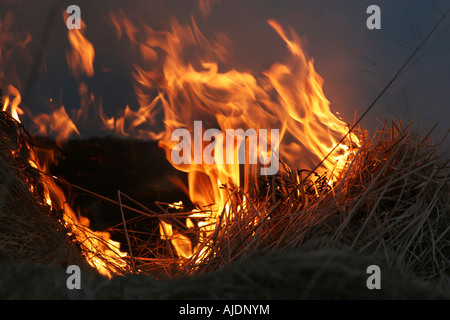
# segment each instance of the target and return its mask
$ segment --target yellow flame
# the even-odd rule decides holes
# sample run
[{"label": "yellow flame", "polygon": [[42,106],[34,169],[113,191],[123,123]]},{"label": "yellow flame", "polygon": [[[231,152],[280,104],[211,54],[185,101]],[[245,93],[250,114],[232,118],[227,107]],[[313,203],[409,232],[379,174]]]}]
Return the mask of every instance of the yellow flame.
[{"label": "yellow flame", "polygon": [[21,96],[18,90],[18,89],[11,85],[9,85],[8,88],[7,96],[6,96],[2,110],[6,112],[9,112],[14,119],[19,122],[20,122],[20,118],[19,116],[24,114],[23,110],[19,107],[19,106],[21,102]]},{"label": "yellow flame", "polygon": [[[175,164],[171,158],[171,152],[179,142],[171,139],[172,132],[179,128],[185,128],[194,135],[193,123],[197,120],[201,120],[212,128],[219,128],[223,133],[228,129],[269,129],[276,128],[280,130],[280,158],[290,166],[310,169],[327,155],[347,132],[348,126],[333,113],[323,91],[323,79],[316,73],[312,60],[307,57],[301,46],[299,37],[290,29],[290,37],[278,22],[269,19],[268,23],[285,42],[289,55],[285,63],[276,62],[260,77],[233,69],[223,72],[219,71],[218,63],[227,55],[225,47],[218,41],[207,41],[193,20],[192,26],[186,25],[182,26],[177,21],[171,20],[171,31],[163,32],[145,28],[147,47],[162,49],[165,53],[163,68],[161,72],[136,66],[135,78],[138,84],[136,91],[142,102],[149,97],[144,94],[144,88],[150,88],[156,85],[163,94],[159,94],[157,104],[143,103],[141,109],[146,108],[146,114],[154,114],[157,107],[162,107],[165,117],[164,121],[165,129],[159,142],[166,152],[167,159],[178,169],[188,173],[190,199],[202,209],[212,203],[216,204],[207,217],[202,215],[203,220],[199,225],[206,235],[213,231],[222,208],[228,213],[227,193],[220,185],[239,186],[242,170],[248,170],[250,177],[255,175],[258,166],[248,166],[244,168],[237,164],[207,163]],[[355,134],[350,134],[346,142],[340,145],[323,164],[317,173],[332,172],[334,179],[340,174],[351,151],[350,144],[359,142]],[[194,46],[207,53],[195,63],[185,62],[185,51]],[[180,257],[186,257],[186,239],[171,241]],[[223,144],[226,152],[230,151],[224,141],[215,141]],[[169,231],[166,222],[160,231]],[[256,148],[257,153],[263,152]]]},{"label": "yellow flame", "polygon": [[[242,166],[236,163],[216,162],[215,163],[195,162],[176,164],[172,161],[171,152],[178,143],[170,138],[175,129],[184,128],[194,135],[194,122],[200,120],[205,124],[200,135],[210,128],[218,128],[222,133],[229,129],[279,129],[279,158],[291,167],[311,169],[330,152],[347,132],[348,126],[333,113],[323,91],[323,80],[315,70],[313,62],[304,52],[299,37],[291,28],[288,33],[276,20],[269,20],[268,24],[285,43],[288,55],[285,62],[276,62],[264,73],[256,75],[249,72],[230,69],[224,71],[218,65],[227,61],[229,40],[223,34],[209,41],[200,31],[194,19],[188,25],[182,25],[174,19],[170,19],[170,31],[157,31],[145,25],[139,28],[121,12],[109,15],[119,38],[126,35],[130,41],[131,49],[141,53],[143,64],[134,64],[135,94],[140,107],[135,111],[127,105],[120,117],[106,117],[101,106],[97,110],[104,128],[122,136],[145,139],[156,139],[165,151],[167,158],[175,168],[188,173],[189,193],[191,200],[200,209],[187,217],[186,228],[199,228],[202,241],[206,241],[215,229],[222,211],[232,220],[227,190],[221,185],[232,187],[241,186],[241,177],[245,175],[244,188],[250,187],[250,180],[257,177],[261,163]],[[75,115],[75,120],[69,117],[63,106],[55,110],[52,115],[43,114],[33,118],[34,122],[39,125],[39,133],[46,135],[51,131],[58,132],[59,142],[67,140],[74,133],[78,134],[77,121],[87,116],[88,108],[95,101],[93,94],[89,95],[86,85],[81,82],[79,92],[83,102]],[[94,46],[84,37],[83,30],[72,29],[67,32],[71,48],[66,55],[71,73],[79,80],[82,75],[93,77]],[[200,260],[208,243],[200,243],[194,247],[189,238],[166,221],[161,221],[159,226],[162,239],[170,241],[178,257],[189,260],[195,254]],[[77,223],[87,228],[89,221],[78,221],[75,214],[68,208],[68,220],[75,221],[73,233],[89,244],[91,250],[98,250],[115,260],[125,256],[107,234],[99,234],[92,239],[76,228]],[[319,175],[325,172],[332,173],[331,182],[341,173],[352,150],[352,145],[360,145],[356,135],[350,134],[345,142],[339,145],[318,171]],[[17,89],[11,87],[10,92],[14,99],[6,98],[3,109],[9,109],[16,119],[24,112],[19,108],[20,98]],[[54,199],[59,199],[59,206],[64,206],[64,195],[53,181],[49,178],[49,203],[54,206]],[[237,154],[238,144],[227,145],[225,139],[217,138],[215,143],[223,146],[223,153],[217,152],[214,156],[215,160],[223,159],[231,151]],[[213,0],[198,0],[205,17],[210,11]],[[164,130],[151,129],[158,116],[164,114]],[[92,255],[88,261],[107,274],[106,267]],[[187,52],[194,47],[198,54],[193,61],[187,61]],[[269,150],[264,151],[259,147],[254,149],[257,158],[270,155]],[[100,244],[103,240],[116,248],[110,252]],[[161,68],[154,68],[154,62],[161,58],[163,62]],[[170,207],[181,210],[183,204],[175,203]],[[202,151],[209,145],[202,140],[200,147]],[[36,160],[35,165],[44,171],[45,167]]]}]

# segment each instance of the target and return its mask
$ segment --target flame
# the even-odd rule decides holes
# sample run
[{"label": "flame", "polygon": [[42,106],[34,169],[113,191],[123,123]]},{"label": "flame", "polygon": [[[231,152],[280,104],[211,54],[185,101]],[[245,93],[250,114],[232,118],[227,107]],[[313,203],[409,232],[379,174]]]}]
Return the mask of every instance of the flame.
[{"label": "flame", "polygon": [[[159,227],[161,239],[170,241],[178,258],[201,260],[210,241],[210,236],[223,220],[233,219],[228,200],[228,189],[222,186],[251,188],[252,181],[267,169],[268,159],[274,161],[273,154],[288,165],[297,168],[311,169],[333,150],[348,130],[348,126],[333,113],[323,91],[323,80],[315,70],[313,60],[306,55],[298,35],[290,28],[288,33],[276,20],[268,20],[268,24],[286,45],[288,55],[284,62],[277,62],[261,74],[231,69],[225,70],[230,42],[226,36],[219,34],[212,40],[203,35],[192,17],[190,24],[182,25],[175,19],[170,19],[170,31],[157,31],[145,25],[139,28],[121,11],[117,14],[108,14],[119,39],[126,35],[130,41],[131,49],[140,54],[143,63],[134,63],[135,94],[140,107],[136,111],[125,105],[122,115],[116,118],[106,116],[101,105],[97,106],[94,95],[89,93],[86,83],[79,83],[81,107],[70,118],[63,105],[56,109],[52,115],[42,114],[33,118],[43,136],[57,132],[57,142],[65,141],[73,134],[79,135],[78,124],[87,118],[90,106],[94,106],[104,129],[120,136],[157,140],[166,153],[167,160],[177,169],[188,173],[188,187],[190,199],[198,207],[186,219],[186,229],[198,228],[201,237],[196,245],[181,231],[166,221],[160,220]],[[47,202],[52,206],[65,207],[68,220],[74,225],[73,233],[89,246],[89,252],[98,250],[120,263],[125,255],[106,233],[92,233],[94,238],[77,229],[77,225],[89,228],[89,222],[79,218],[67,205],[63,193],[51,178],[45,176],[49,190]],[[65,54],[71,72],[79,82],[82,75],[94,76],[93,62],[95,57],[94,47],[84,35],[83,30],[72,29],[67,32],[72,49]],[[347,139],[336,148],[317,170],[319,174],[329,173],[331,185],[340,175],[354,146],[359,146],[360,142],[354,133],[350,133]],[[176,129],[183,129],[193,137],[192,150],[183,155],[190,161],[174,162],[171,153],[179,148],[180,141],[172,138]],[[22,113],[17,89],[12,87],[10,91],[17,99],[6,100],[3,109],[8,108],[19,117]],[[245,148],[248,159],[259,159],[259,163],[238,164],[236,160],[241,147]],[[199,5],[204,16],[208,15],[215,0],[199,0]],[[109,269],[91,255],[88,261],[107,275]],[[213,151],[208,161],[198,161],[196,147],[203,156],[206,150]],[[41,171],[48,172],[47,164],[40,162],[47,157],[40,157],[34,163]],[[158,130],[156,120],[162,114],[164,126],[163,130]],[[216,129],[216,134],[205,139],[208,129]],[[194,48],[196,53],[195,57],[188,60],[188,52]],[[264,137],[260,130],[278,134]],[[255,141],[254,131],[260,144],[255,147],[250,141]],[[171,207],[180,210],[182,203],[174,203]],[[244,136],[233,136],[240,129]],[[157,61],[163,61],[161,67],[155,67]],[[223,211],[226,219],[219,219]],[[98,245],[107,242],[107,248]]]},{"label": "flame", "polygon": [[112,273],[111,264],[119,270],[127,268],[127,264],[124,258],[127,257],[127,253],[120,251],[120,243],[111,239],[109,232],[93,231],[89,229],[89,221],[87,218],[77,215],[68,204],[64,193],[60,187],[56,184],[54,177],[49,174],[49,166],[57,160],[52,149],[49,150],[36,147],[31,150],[33,150],[32,157],[29,161],[31,165],[41,172],[42,183],[44,190],[45,201],[51,209],[55,208],[64,212],[63,217],[65,225],[69,227],[71,232],[82,246],[82,253],[85,254],[87,262],[92,266],[100,273],[111,278],[114,274]]},{"label": "flame", "polygon": [[6,96],[2,110],[6,112],[9,112],[14,119],[19,122],[20,122],[20,118],[19,116],[24,114],[23,110],[19,107],[19,106],[21,102],[21,96],[18,89],[16,89],[13,85],[9,85],[8,88],[7,96]]},{"label": "flame", "polygon": [[[253,165],[243,167],[238,164],[227,164],[220,160],[227,156],[219,152],[214,156],[215,164],[198,163],[192,154],[190,164],[173,162],[171,156],[172,149],[179,148],[178,141],[172,141],[172,133],[179,128],[185,128],[192,136],[203,135],[208,128],[219,128],[221,132],[239,128],[244,131],[254,129],[279,129],[280,145],[271,145],[280,150],[280,159],[294,167],[311,169],[331,151],[348,130],[348,126],[333,113],[323,91],[323,80],[316,72],[312,60],[307,57],[295,32],[291,28],[289,36],[280,24],[274,20],[267,21],[285,43],[289,54],[285,63],[277,62],[259,77],[247,72],[232,69],[225,72],[219,71],[219,63],[226,60],[227,52],[222,40],[207,41],[193,19],[190,25],[181,26],[176,20],[171,20],[171,31],[163,32],[145,28],[146,37],[145,44],[153,49],[162,49],[165,54],[163,68],[160,72],[135,65],[136,93],[146,114],[155,114],[157,106],[161,106],[164,113],[165,131],[153,134],[162,136],[158,143],[166,152],[166,156],[175,168],[188,173],[190,199],[203,211],[190,217],[203,219],[200,229],[209,234],[214,230],[222,209],[228,214],[227,203],[228,193],[221,186],[241,186],[240,177],[244,170],[248,177],[254,176],[259,166]],[[318,173],[333,172],[330,181],[335,180],[343,169],[353,144],[359,145],[357,137],[352,132],[346,142],[338,146],[324,162]],[[179,257],[187,258],[187,240],[174,233],[165,222],[161,222],[161,233],[165,239],[171,239]],[[205,55],[194,62],[185,62],[185,52],[193,47],[202,49]],[[224,152],[236,151],[244,140],[228,146],[224,138],[219,138],[214,144],[222,144]],[[156,87],[160,90],[160,94],[149,104],[145,89]],[[199,120],[208,126],[197,131],[194,124]],[[255,147],[252,152],[267,158],[268,154]],[[207,146],[202,140],[198,146],[203,151]],[[215,204],[207,215],[204,210]]]},{"label": "flame", "polygon": [[50,136],[52,132],[57,132],[56,142],[59,146],[62,142],[67,141],[75,132],[79,137],[80,134],[77,128],[65,110],[64,106],[61,106],[50,115],[46,114],[41,114],[34,117],[33,122],[39,126],[38,134],[42,136]]},{"label": "flame", "polygon": [[[36,152],[31,154],[30,165],[43,173],[41,176],[45,202],[51,209],[55,208],[64,210],[63,218],[65,222],[66,226],[70,226],[72,232],[85,249],[83,251],[86,256],[87,261],[102,274],[109,277],[113,277],[109,263],[113,263],[118,268],[126,268],[127,263],[122,259],[128,255],[120,251],[120,244],[110,238],[109,232],[94,232],[89,229],[89,220],[82,217],[78,217],[67,203],[64,193],[54,180],[48,173],[48,167],[55,159],[53,150],[46,150],[35,148],[31,150]],[[9,97],[6,98],[3,111],[10,111],[11,115],[20,122],[19,114],[23,114],[18,106],[20,102],[20,95],[14,87],[10,86],[8,91],[16,96],[9,105]],[[33,191],[32,186],[29,187]]]},{"label": "flame", "polygon": [[[68,204],[64,193],[49,173],[49,166],[56,161],[53,151],[34,147],[29,160],[30,165],[40,171],[45,203],[52,209],[63,210],[64,224],[69,227],[71,232],[81,245],[83,254],[85,254],[87,262],[105,276],[112,277],[114,268],[119,271],[127,269],[127,263],[124,259],[128,254],[120,251],[120,243],[111,239],[110,234],[106,232],[92,231],[89,227],[89,220],[76,214]],[[77,127],[67,113],[63,105],[50,114],[41,114],[34,116],[30,113],[31,119],[37,126],[36,134],[50,137],[51,133],[56,133],[56,142],[59,144],[65,141],[74,134],[80,135]],[[93,76],[93,69],[94,49],[92,45],[83,35],[81,30],[69,30],[68,37],[73,50],[66,53],[69,67],[74,76],[78,77],[82,75]],[[11,114],[14,119],[21,123],[21,116],[24,116],[24,111],[19,107],[21,103],[21,96],[19,90],[14,86],[9,84],[2,110]],[[0,35],[0,53],[3,57],[5,41],[13,41],[9,30],[12,17],[8,14],[6,20],[6,25],[0,21],[0,30],[4,29],[9,32]],[[87,110],[86,101],[81,107],[78,115],[84,114]],[[110,120],[105,116],[100,107],[100,114],[107,124]],[[21,41],[18,45],[25,46],[32,38],[27,37],[25,42]],[[80,90],[87,90],[82,85]],[[32,192],[34,187],[30,185],[30,189]],[[51,104],[54,99],[49,99]]]},{"label": "flame", "polygon": [[[91,78],[94,74],[94,70],[93,63],[95,55],[95,51],[93,45],[84,36],[82,31],[86,28],[85,24],[81,19],[81,29],[68,29],[68,39],[71,45],[72,50],[66,52],[66,56],[71,73],[78,78],[84,74]],[[67,13],[64,13],[65,20],[67,17]]]},{"label": "flame", "polygon": [[178,232],[173,230],[172,225],[163,221],[160,221],[160,232],[162,240],[170,240],[174,247],[179,257],[184,258],[188,258],[192,256],[192,247],[191,242],[189,238]]}]

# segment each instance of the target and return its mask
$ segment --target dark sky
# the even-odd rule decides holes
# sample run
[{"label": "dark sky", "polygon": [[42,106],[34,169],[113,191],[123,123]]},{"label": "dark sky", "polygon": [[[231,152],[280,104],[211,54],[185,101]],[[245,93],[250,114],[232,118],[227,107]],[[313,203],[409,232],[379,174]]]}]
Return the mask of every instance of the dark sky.
[{"label": "dark sky", "polygon": [[[287,54],[284,43],[267,23],[267,19],[275,19],[286,28],[290,26],[301,36],[307,52],[315,61],[316,70],[325,80],[325,94],[331,102],[331,108],[352,120],[355,113],[362,114],[427,34],[450,7],[449,0],[377,0],[373,1],[355,0],[228,0],[216,1],[209,16],[205,18],[199,11],[197,1],[177,0],[120,1],[116,0],[80,1],[14,1],[0,0],[0,19],[3,20],[8,12],[12,12],[14,17],[14,31],[31,33],[32,41],[26,48],[27,54],[16,54],[8,69],[15,69],[23,88],[51,5],[56,2],[61,9],[73,4],[80,5],[82,18],[87,24],[86,37],[94,44],[96,52],[95,69],[97,74],[91,79],[86,79],[90,89],[102,96],[105,111],[110,115],[127,104],[135,108],[129,74],[131,69],[130,49],[115,41],[115,34],[107,18],[109,11],[117,12],[122,7],[131,17],[140,16],[149,26],[159,29],[167,28],[168,17],[174,16],[182,23],[188,23],[192,14],[206,36],[222,33],[226,34],[232,41],[230,65],[239,70],[263,71],[276,61],[282,61]],[[382,121],[397,118],[418,123],[424,131],[429,130],[435,123],[439,123],[435,136],[438,140],[450,127],[450,15],[442,24],[389,90],[383,96],[363,121],[363,125],[371,130],[380,126],[376,119]],[[42,102],[50,97],[58,99],[70,108],[76,106],[74,79],[69,76],[65,60],[65,50],[67,46],[67,31],[62,16],[58,14],[46,47],[45,69],[40,72],[33,93],[33,109],[38,112],[48,107]],[[381,30],[368,30],[366,26],[367,7],[374,4],[381,8]],[[101,72],[105,66],[115,71],[107,74]],[[450,150],[450,138],[444,146]]]}]

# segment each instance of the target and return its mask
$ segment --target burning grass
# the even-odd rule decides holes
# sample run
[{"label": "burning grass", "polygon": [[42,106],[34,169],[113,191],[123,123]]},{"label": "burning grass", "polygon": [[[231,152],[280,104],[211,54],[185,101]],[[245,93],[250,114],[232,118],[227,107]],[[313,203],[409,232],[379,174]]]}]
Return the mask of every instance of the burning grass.
[{"label": "burning grass", "polygon": [[[156,271],[155,264],[171,277],[210,273],[232,264],[241,259],[261,253],[287,249],[294,250],[301,248],[303,244],[312,240],[317,243],[317,248],[331,248],[348,247],[358,253],[383,256],[388,266],[401,265],[414,272],[422,279],[441,281],[448,281],[449,270],[450,216],[448,162],[439,152],[439,145],[432,145],[428,135],[423,137],[413,131],[412,125],[403,126],[402,122],[393,123],[389,126],[385,126],[372,137],[368,137],[361,130],[358,134],[363,144],[348,161],[345,168],[334,184],[330,182],[326,175],[320,176],[313,173],[305,179],[308,172],[300,170],[295,171],[285,166],[277,176],[261,178],[251,191],[244,192],[242,188],[227,188],[229,195],[228,201],[213,231],[206,234],[198,228],[181,228],[154,248],[145,247],[131,231],[130,236],[140,249],[133,254],[139,269]],[[183,242],[185,238],[193,239],[193,246],[198,244],[192,256],[188,258],[177,257],[173,245],[173,238]],[[182,226],[192,212],[171,209],[160,215],[154,214],[152,218],[167,219]],[[154,259],[159,255],[165,259]]]},{"label": "burning grass", "polygon": [[23,126],[5,113],[1,111],[0,116],[0,216],[0,263],[27,263],[31,262],[45,264],[55,264],[59,266],[65,266],[71,264],[78,264],[85,267],[85,261],[67,229],[62,222],[62,215],[49,207],[46,203],[39,173],[30,163],[32,151],[29,146]]},{"label": "burning grass", "polygon": [[[260,178],[248,191],[238,187],[223,186],[229,194],[228,200],[213,228],[208,232],[198,227],[205,213],[178,205],[160,205],[162,212],[154,212],[125,195],[116,203],[122,211],[125,222],[111,229],[123,233],[128,240],[126,266],[109,263],[111,274],[116,275],[136,272],[160,279],[190,277],[218,272],[244,260],[273,252],[302,250],[307,243],[314,243],[314,250],[337,250],[344,247],[359,255],[381,257],[388,268],[405,268],[412,272],[421,280],[431,280],[449,287],[450,227],[450,186],[448,161],[439,152],[439,145],[432,145],[428,136],[422,137],[413,131],[412,125],[403,126],[400,121],[385,127],[371,137],[362,131],[356,132],[362,143],[348,160],[345,168],[335,182],[330,182],[326,176],[283,166],[278,175]],[[61,266],[69,264],[85,264],[90,248],[79,245],[61,221],[62,213],[48,208],[41,192],[38,172],[29,163],[30,148],[22,140],[25,136],[21,125],[2,112],[2,155],[0,163],[2,175],[0,225],[0,246],[2,263],[37,262],[43,264],[55,263]],[[161,236],[136,230],[133,226],[147,218],[172,225],[172,235]],[[191,246],[192,254],[186,257],[179,256],[174,248],[175,240],[186,246]],[[130,211],[140,214],[131,219],[125,218]],[[188,217],[193,225],[188,228]]]},{"label": "burning grass", "polygon": [[[96,123],[103,131],[130,139],[156,139],[172,167],[187,174],[188,188],[173,178],[171,183],[185,190],[193,204],[154,202],[160,209],[151,209],[117,189],[117,200],[109,198],[53,176],[49,169],[55,162],[54,149],[32,148],[19,116],[23,114],[20,91],[10,84],[3,108],[0,118],[0,176],[0,263],[36,262],[64,266],[70,263],[89,265],[107,277],[136,273],[159,279],[210,276],[260,255],[284,251],[299,252],[308,244],[315,243],[313,250],[331,253],[344,247],[357,255],[381,257],[387,267],[405,267],[422,280],[431,280],[449,285],[449,194],[448,163],[426,136],[420,137],[411,126],[396,122],[385,126],[371,138],[362,129],[348,130],[347,124],[333,113],[323,91],[323,79],[316,73],[313,61],[302,48],[300,38],[291,27],[287,31],[274,19],[266,21],[286,44],[288,54],[284,62],[276,62],[259,76],[226,65],[228,41],[219,37],[209,40],[200,31],[195,21],[182,25],[174,18],[169,21],[170,30],[155,30],[146,25],[138,27],[125,15],[110,13],[119,40],[126,33],[133,51],[143,58],[143,64],[133,63],[134,93],[140,109],[134,112],[127,104],[122,114],[111,117],[104,115],[102,102],[82,80],[82,76],[94,77],[94,45],[78,30],[69,30],[67,35],[72,48],[66,55],[68,66],[79,87],[80,107],[69,116],[64,106],[56,106],[52,98],[48,101],[56,110],[51,114],[27,115],[41,135],[55,134],[55,143],[61,147],[72,135],[82,136],[80,129]],[[271,130],[270,140],[271,154],[281,157],[282,168],[276,176],[254,177],[258,164],[223,163],[223,149],[215,148],[225,142],[227,160],[238,148],[214,134],[214,157],[199,162],[206,136],[214,132],[221,131],[233,128],[247,128],[249,159],[268,158],[259,140],[258,148],[253,148],[257,138],[249,130]],[[114,205],[122,220],[104,231],[92,231],[89,219],[75,213],[68,194],[63,193],[63,184]],[[444,15],[356,123],[361,120],[396,79],[443,20]],[[176,129],[194,136],[194,161],[189,161],[189,147],[185,150],[173,138]],[[154,123],[163,116],[164,131],[155,131]],[[181,149],[186,162],[175,160],[172,152]],[[91,107],[99,118],[89,122]],[[190,61],[186,61],[194,47],[199,50]],[[92,180],[104,178],[96,170]],[[303,170],[320,161],[313,171]],[[199,124],[198,118],[205,122],[205,133]],[[130,175],[123,179],[138,184]],[[148,61],[162,62],[158,68]],[[111,239],[111,230],[120,240]],[[287,264],[293,264],[289,256],[285,256]]]},{"label": "burning grass", "polygon": [[81,224],[73,214],[67,215],[67,203],[61,203],[62,199],[58,199],[55,193],[51,191],[49,184],[52,180],[45,176],[45,172],[39,171],[35,151],[31,143],[31,138],[25,130],[22,124],[5,112],[0,112],[0,260],[0,264],[9,263],[15,264],[28,263],[50,264],[62,267],[74,264],[89,272],[96,272],[93,266],[99,271],[97,264],[106,266],[111,274],[119,274],[127,268],[123,266],[118,267],[115,259],[111,259],[108,255],[112,250],[109,243],[85,226]]}]

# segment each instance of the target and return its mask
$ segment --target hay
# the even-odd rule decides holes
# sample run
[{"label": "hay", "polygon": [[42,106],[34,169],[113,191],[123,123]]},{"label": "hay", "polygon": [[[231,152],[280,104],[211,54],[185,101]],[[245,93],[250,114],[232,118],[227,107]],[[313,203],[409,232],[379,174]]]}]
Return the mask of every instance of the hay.
[{"label": "hay", "polygon": [[[351,158],[335,184],[329,184],[327,177],[313,174],[305,180],[305,171],[291,169],[287,167],[275,177],[261,180],[256,189],[247,194],[240,188],[229,189],[229,215],[222,214],[214,232],[206,236],[197,229],[178,228],[178,232],[192,239],[202,240],[200,247],[190,259],[177,258],[169,241],[162,241],[152,246],[130,233],[136,249],[133,253],[140,269],[146,272],[162,272],[171,277],[211,273],[257,253],[289,248],[293,250],[299,249],[307,241],[321,239],[317,249],[347,246],[356,252],[371,255],[382,255],[389,266],[400,265],[414,272],[421,279],[449,284],[450,262],[450,201],[450,182],[448,178],[448,163],[439,152],[439,145],[432,145],[428,135],[421,138],[409,125],[404,127],[400,121],[384,127],[370,138],[360,130],[358,134],[363,144]],[[149,210],[142,218],[167,219],[182,225],[189,212],[165,212],[159,215]]]},{"label": "hay", "polygon": [[[305,180],[307,172],[283,166],[279,174],[268,179],[262,177],[250,191],[224,186],[229,192],[229,215],[222,214],[213,233],[204,234],[197,228],[186,228],[186,218],[192,211],[159,205],[162,212],[154,212],[125,195],[119,205],[125,214],[130,210],[141,215],[125,221],[133,260],[123,269],[111,268],[111,274],[129,274],[133,263],[140,274],[117,277],[109,280],[94,274],[86,287],[95,290],[82,297],[153,298],[330,298],[358,297],[365,298],[407,298],[411,297],[442,298],[450,287],[450,199],[450,182],[448,178],[448,162],[439,152],[439,146],[431,144],[427,136],[421,138],[411,127],[398,122],[385,127],[370,138],[361,131],[357,133],[363,144],[355,152],[334,184],[329,183],[327,174],[320,176],[313,173]],[[86,253],[81,253],[81,245],[67,233],[69,229],[62,222],[62,212],[50,209],[45,203],[40,185],[40,175],[29,163],[29,144],[22,126],[1,112],[0,202],[0,266],[5,273],[14,272],[11,266],[26,263],[23,270],[42,270],[42,265],[65,266],[75,264],[86,267]],[[146,219],[171,223],[176,231],[200,246],[191,258],[181,258],[177,256],[169,238],[164,239],[158,234],[159,230],[139,231],[132,227]],[[370,295],[364,285],[366,265],[379,263],[388,273],[388,291]],[[125,235],[123,224],[109,228]],[[65,297],[67,293],[63,286],[54,289]],[[352,288],[354,295],[346,293],[348,288]],[[300,293],[296,290],[299,286],[304,290]],[[206,284],[214,289],[205,289]]]},{"label": "hay", "polygon": [[[11,265],[0,265],[0,299],[147,299],[168,300],[227,299],[236,301],[270,299],[270,300],[319,299],[450,299],[450,292],[444,288],[422,281],[410,273],[399,267],[387,268],[379,258],[368,255],[359,254],[347,249],[302,249],[293,251],[278,251],[253,257],[248,257],[212,273],[162,281],[158,281],[147,275],[129,275],[107,279],[98,275],[81,273],[81,290],[68,290],[66,286],[67,275],[65,270],[54,266],[30,264],[17,266]],[[366,286],[366,267],[374,263],[380,265],[382,271],[381,282],[381,290],[368,290]],[[167,311],[174,311],[172,305]]]},{"label": "hay", "polygon": [[[264,201],[258,200],[251,196],[247,197],[250,203],[244,208],[245,212],[232,212],[236,218],[218,231],[214,247],[218,251],[201,272],[210,270],[261,249],[300,248],[303,243],[311,239],[327,238],[321,246],[347,245],[358,252],[369,254],[382,254],[390,264],[402,263],[425,279],[431,279],[449,275],[450,214],[448,164],[438,153],[438,146],[429,145],[429,141],[413,133],[410,126],[403,127],[399,122],[381,130],[371,139],[361,136],[363,145],[347,166],[336,184],[331,189],[321,176],[306,181],[300,186],[294,182],[302,181],[301,172],[287,171],[285,175],[266,182]],[[243,196],[242,192],[234,192],[231,202],[239,202]],[[281,198],[281,204],[273,211],[275,205]],[[313,194],[310,190],[315,186],[317,191]]]},{"label": "hay", "polygon": [[29,163],[31,151],[26,133],[20,124],[4,112],[0,112],[0,250],[0,264],[13,263],[11,264],[30,263],[54,264],[60,266],[75,264],[85,267],[85,262],[76,243],[68,234],[68,229],[64,226],[61,213],[51,209],[45,202],[42,186],[40,182],[40,173]]}]

